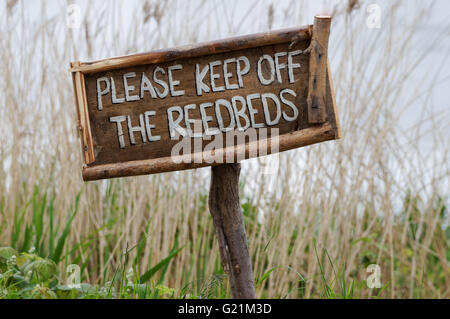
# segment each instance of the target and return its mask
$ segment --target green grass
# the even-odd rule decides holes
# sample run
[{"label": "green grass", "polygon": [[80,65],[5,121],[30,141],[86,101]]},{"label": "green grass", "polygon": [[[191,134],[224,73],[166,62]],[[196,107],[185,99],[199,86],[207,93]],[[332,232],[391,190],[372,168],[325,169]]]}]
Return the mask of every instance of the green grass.
[{"label": "green grass", "polygon": [[[32,299],[77,298],[87,299],[108,298],[200,298],[198,296],[183,294],[161,284],[165,274],[164,270],[157,280],[153,280],[158,270],[166,268],[172,259],[183,247],[176,249],[172,253],[141,276],[137,276],[136,269],[117,268],[110,280],[99,286],[75,281],[61,282],[58,275],[56,264],[52,259],[46,259],[38,256],[33,248],[28,252],[19,253],[10,247],[1,247],[0,252],[0,298],[6,299],[15,298]],[[126,260],[128,252],[122,257]]]},{"label": "green grass", "polygon": [[[189,293],[188,284],[179,291],[162,284],[166,272],[162,271],[159,278],[154,277],[158,271],[167,269],[171,260],[183,247],[172,250],[171,254],[162,260],[143,274],[139,276],[136,269],[131,268],[127,269],[118,267],[110,280],[99,286],[86,283],[72,282],[73,286],[60,281],[56,269],[56,265],[53,260],[39,257],[34,251],[19,253],[9,247],[2,247],[0,251],[0,264],[2,268],[0,280],[0,298],[8,299],[12,298],[35,299],[74,298],[88,299],[107,298],[143,299],[148,298],[190,298],[194,299],[205,298],[226,298],[230,296],[224,284],[225,276],[216,276],[204,285],[198,294]],[[323,275],[323,288],[321,298],[353,298],[353,282],[347,289],[344,277],[340,278],[336,277],[332,282],[328,283]],[[276,267],[269,270],[260,278],[255,283],[257,287],[263,284],[270,274],[282,267]],[[37,260],[48,267],[38,268],[32,266]],[[122,257],[126,260],[128,252],[125,252]],[[299,282],[304,282],[302,276]]]},{"label": "green grass", "polygon": [[[121,189],[110,182],[104,198],[104,205],[110,215],[105,224],[77,242],[69,241],[73,220],[77,215],[82,189],[75,195],[64,220],[58,224],[55,220],[55,198],[51,190],[44,192],[39,186],[34,186],[28,200],[20,207],[16,207],[9,247],[0,248],[0,298],[229,298],[228,282],[216,253],[213,276],[205,276],[209,254],[215,237],[213,232],[206,243],[201,240],[178,243],[182,225],[175,225],[177,229],[172,246],[166,256],[157,260],[149,253],[150,266],[143,272],[140,264],[144,260],[147,240],[152,238],[148,231],[152,218],[144,228],[137,243],[122,252],[113,269],[107,264],[112,252],[105,251],[103,256],[105,265],[103,270],[91,262],[91,256],[98,254],[97,245],[102,229],[111,229],[120,223],[120,212],[126,213],[126,207],[119,207],[115,202]],[[254,261],[266,266],[255,279],[255,285],[260,297],[268,297],[271,288],[270,281],[281,273],[294,273],[296,278],[289,283],[287,289],[279,294],[277,298],[304,298],[306,286],[314,283],[314,288],[310,297],[331,299],[376,298],[388,297],[392,279],[383,279],[383,288],[367,291],[365,278],[348,271],[345,262],[337,266],[326,247],[319,249],[314,238],[311,246],[305,246],[305,253],[312,249],[319,269],[316,277],[308,277],[288,264],[269,266],[268,254],[273,248],[270,243],[278,233],[283,231],[277,222],[275,229],[261,245],[260,256],[252,255]],[[413,248],[409,243],[403,247],[402,255],[393,259],[379,259],[373,248],[385,249],[376,233],[352,240],[349,246],[364,245],[358,257],[362,269],[373,263],[388,263],[394,266],[394,279],[401,288],[407,290],[411,268],[404,263],[414,259]],[[448,270],[435,253],[426,257],[427,264],[416,271],[421,275],[413,289],[414,297],[423,297],[426,280],[438,286],[446,284]],[[408,226],[406,236],[413,240],[420,240],[421,235],[417,228],[417,222],[421,217],[421,197],[409,195],[404,200],[405,210],[399,211],[398,219]],[[263,228],[257,217],[257,209],[245,198],[242,207],[248,234],[257,239]],[[175,267],[184,267],[181,271],[183,281],[179,288],[169,287],[167,283]],[[448,213],[444,200],[439,198],[434,207],[439,220],[445,221]],[[429,242],[449,240],[449,227],[443,224],[435,232],[436,238]],[[299,232],[295,229],[287,238],[291,243],[286,247],[288,256],[292,255]],[[92,271],[103,272],[102,282],[91,283],[85,275]],[[198,221],[207,209],[207,196],[200,195]],[[68,268],[79,270],[79,282],[70,281],[78,286],[72,287],[66,283],[73,273]],[[182,264],[172,262],[186,249],[191,258]],[[203,233],[205,225],[199,222],[194,232]],[[196,273],[197,280],[190,282],[192,272]],[[115,241],[117,237],[111,236],[108,240]],[[410,207],[410,214],[406,214],[406,207]],[[29,212],[32,218],[23,218]],[[192,255],[200,255],[194,260]]]}]

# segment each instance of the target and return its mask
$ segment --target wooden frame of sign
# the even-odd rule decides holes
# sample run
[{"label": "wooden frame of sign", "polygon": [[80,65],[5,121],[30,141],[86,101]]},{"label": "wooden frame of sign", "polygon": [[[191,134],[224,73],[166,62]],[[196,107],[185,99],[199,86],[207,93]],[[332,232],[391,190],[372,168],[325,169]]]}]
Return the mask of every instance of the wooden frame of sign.
[{"label": "wooden frame of sign", "polygon": [[[84,180],[90,180],[157,173],[216,165],[218,158],[228,162],[230,158],[240,159],[280,152],[341,137],[327,52],[330,22],[326,19],[316,19],[314,25],[231,38],[223,40],[89,62],[72,62],[70,69],[72,73],[84,162],[82,175]],[[236,132],[244,133],[251,129],[255,129],[257,138],[232,145],[216,148],[212,151],[205,151],[212,138]],[[199,141],[200,147],[181,154],[173,153],[173,148],[185,138],[194,144]],[[260,134],[265,127],[270,130],[277,129],[277,134]],[[269,146],[261,152],[262,141]]]}]

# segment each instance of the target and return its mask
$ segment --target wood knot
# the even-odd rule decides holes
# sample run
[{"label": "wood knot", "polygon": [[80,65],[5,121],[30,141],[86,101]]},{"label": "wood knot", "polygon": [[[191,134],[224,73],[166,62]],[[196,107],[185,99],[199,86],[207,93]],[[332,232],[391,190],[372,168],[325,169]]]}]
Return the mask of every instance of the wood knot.
[{"label": "wood knot", "polygon": [[240,268],[239,264],[236,264],[234,267],[235,272],[236,274],[240,274]]}]

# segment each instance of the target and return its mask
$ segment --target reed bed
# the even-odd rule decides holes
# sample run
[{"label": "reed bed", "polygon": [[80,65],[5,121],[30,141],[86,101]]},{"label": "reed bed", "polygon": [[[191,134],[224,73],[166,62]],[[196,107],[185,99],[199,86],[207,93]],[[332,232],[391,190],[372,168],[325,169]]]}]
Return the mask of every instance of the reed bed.
[{"label": "reed bed", "polygon": [[[449,133],[450,115],[448,103],[439,109],[434,100],[435,92],[448,84],[449,74],[442,74],[448,58],[433,55],[431,48],[448,48],[449,20],[433,21],[433,4],[417,2],[417,9],[411,10],[409,1],[381,2],[382,20],[380,30],[366,27],[368,1],[324,2],[324,8],[334,15],[330,43],[331,64],[342,131],[342,139],[283,153],[278,156],[279,170],[274,174],[262,174],[262,159],[244,161],[241,177],[241,199],[259,297],[284,298],[384,297],[389,298],[450,298],[449,239]],[[98,285],[110,280],[116,270],[133,268],[142,274],[181,247],[181,250],[150,279],[180,292],[209,297],[228,297],[227,284],[220,266],[218,245],[207,203],[210,168],[84,183],[81,178],[81,153],[75,125],[76,117],[71,79],[68,69],[70,61],[97,59],[243,34],[311,23],[315,8],[310,1],[97,1],[82,3],[80,28],[68,28],[66,23],[68,2],[44,2],[8,1],[0,5],[0,244],[25,251],[33,247],[44,257],[57,255],[58,242],[63,241],[58,266],[62,281],[66,278],[65,268],[72,263],[80,265],[82,281]],[[370,290],[366,283],[370,263],[380,265],[382,288]],[[421,28],[429,20],[439,27],[424,35]]]}]

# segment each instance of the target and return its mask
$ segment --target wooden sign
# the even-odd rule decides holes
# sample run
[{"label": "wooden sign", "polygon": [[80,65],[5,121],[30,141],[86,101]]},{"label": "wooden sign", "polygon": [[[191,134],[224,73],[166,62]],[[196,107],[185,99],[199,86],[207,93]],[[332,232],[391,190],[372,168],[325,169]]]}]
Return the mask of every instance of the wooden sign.
[{"label": "wooden sign", "polygon": [[218,41],[90,62],[72,62],[71,66],[78,117],[78,127],[81,137],[84,158],[83,179],[88,180],[147,174],[194,168],[279,152],[340,137],[334,94],[327,53],[330,21],[320,19],[326,23],[316,23],[310,26],[232,38]]}]

